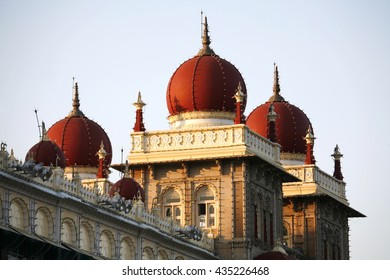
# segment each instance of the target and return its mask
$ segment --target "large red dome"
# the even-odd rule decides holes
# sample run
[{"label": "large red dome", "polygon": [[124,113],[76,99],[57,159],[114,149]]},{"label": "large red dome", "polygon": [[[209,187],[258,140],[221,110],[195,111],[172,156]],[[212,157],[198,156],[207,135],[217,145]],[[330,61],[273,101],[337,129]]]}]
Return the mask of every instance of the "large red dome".
[{"label": "large red dome", "polygon": [[[302,159],[306,153],[306,144],[305,137],[309,128],[312,128],[311,122],[304,112],[299,108],[291,104],[280,95],[279,81],[277,67],[275,67],[275,74],[274,95],[265,103],[254,109],[247,117],[246,124],[250,129],[264,137],[267,137],[268,120],[267,116],[271,102],[274,106],[274,110],[277,116],[276,119],[276,142],[281,145],[282,159]],[[289,158],[285,154],[292,154]],[[294,154],[301,154],[294,158]]]},{"label": "large red dome", "polygon": [[75,84],[75,96],[73,102],[73,109],[69,115],[63,119],[55,123],[48,131],[48,137],[58,145],[64,153],[66,160],[66,166],[81,166],[98,167],[98,158],[96,154],[99,150],[102,141],[107,154],[104,165],[109,166],[112,158],[112,149],[110,140],[103,128],[100,125],[86,117],[79,109],[79,105],[77,83]]},{"label": "large red dome", "polygon": [[[216,55],[198,55],[184,62],[175,72],[170,79],[166,96],[168,109],[171,115],[192,111],[225,111],[234,112],[236,107],[236,102],[233,97],[239,84],[241,84],[243,93],[247,93],[244,81],[240,73],[234,65]],[[243,111],[245,107],[246,99],[243,104]]]},{"label": "large red dome", "polygon": [[[182,113],[197,111],[212,111],[235,112],[236,106],[236,102],[233,97],[237,90],[238,85],[241,84],[242,91],[246,94],[246,88],[245,83],[238,69],[232,64],[226,60],[219,57],[210,47],[210,39],[208,34],[207,18],[203,38],[203,47],[196,56],[186,61],[178,67],[172,76],[167,87],[166,100],[169,112],[172,116]],[[246,98],[242,104],[242,110],[245,110]]]}]

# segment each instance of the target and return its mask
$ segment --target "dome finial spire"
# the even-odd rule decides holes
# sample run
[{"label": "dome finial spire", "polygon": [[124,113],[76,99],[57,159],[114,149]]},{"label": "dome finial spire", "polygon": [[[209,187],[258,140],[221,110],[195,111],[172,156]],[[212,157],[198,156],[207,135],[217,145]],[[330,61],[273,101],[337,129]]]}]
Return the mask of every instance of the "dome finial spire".
[{"label": "dome finial spire", "polygon": [[78,90],[78,83],[76,82],[74,82],[75,79],[73,77],[73,94],[72,104],[73,108],[71,112],[70,112],[68,116],[70,117],[75,116],[84,116],[83,112],[79,109],[80,105],[79,95]]},{"label": "dome finial spire", "polygon": [[277,142],[276,131],[276,121],[277,115],[274,109],[274,105],[272,101],[268,109],[267,120],[267,139],[275,143]]},{"label": "dome finial spire", "polygon": [[343,153],[342,155],[340,151],[338,145],[336,145],[335,149],[334,147],[334,152],[331,156],[333,157],[334,161],[334,170],[333,177],[334,177],[339,180],[343,180],[343,175],[341,169],[341,157],[343,157]]},{"label": "dome finial spire", "polygon": [[245,98],[245,94],[242,90],[242,87],[240,81],[238,84],[237,90],[234,96],[232,97],[236,99],[236,116],[234,122],[236,124],[241,124],[245,123],[245,117],[243,116],[242,103],[243,103]]},{"label": "dome finial spire", "polygon": [[315,137],[314,136],[311,126],[308,127],[307,133],[304,139],[306,140],[306,153],[305,164],[315,164],[316,161],[314,157],[314,153],[313,149]]},{"label": "dome finial spire", "polygon": [[198,52],[198,56],[207,55],[215,55],[215,53],[210,47],[211,40],[209,34],[208,34],[209,32],[207,20],[207,17],[205,17],[204,28],[203,30],[202,41],[203,48]]},{"label": "dome finial spire", "polygon": [[42,126],[41,124],[42,128],[42,139],[40,140],[44,141],[48,141],[49,139],[47,133],[46,127],[44,122],[42,120]]},{"label": "dome finial spire", "polygon": [[104,178],[108,178],[107,173],[105,166],[104,161],[107,155],[107,153],[104,147],[104,144],[102,139],[100,146],[100,148],[96,154],[98,157],[98,163],[99,161],[97,176],[98,179]]},{"label": "dome finial spire", "polygon": [[137,102],[134,102],[133,104],[136,108],[136,119],[133,130],[135,131],[133,132],[140,132],[145,131],[145,127],[144,125],[142,108],[147,104],[143,102],[141,97],[141,93],[139,90],[138,95]]},{"label": "dome finial spire", "polygon": [[274,63],[274,79],[273,90],[273,94],[269,100],[267,101],[271,102],[280,101],[284,101],[284,99],[280,94],[280,89],[279,78],[278,67],[276,63]]}]

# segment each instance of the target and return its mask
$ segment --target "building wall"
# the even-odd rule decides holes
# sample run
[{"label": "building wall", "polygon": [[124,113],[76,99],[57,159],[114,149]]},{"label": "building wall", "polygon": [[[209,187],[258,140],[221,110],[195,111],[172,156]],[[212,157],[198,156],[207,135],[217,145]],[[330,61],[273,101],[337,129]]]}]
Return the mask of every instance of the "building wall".
[{"label": "building wall", "polygon": [[160,226],[167,228],[165,233],[161,229],[142,222],[145,218],[154,219],[152,215],[145,209],[142,202],[137,202],[130,213],[126,215],[109,208],[102,207],[95,203],[82,200],[78,197],[62,191],[55,191],[51,188],[34,180],[22,175],[0,170],[0,192],[1,236],[5,239],[16,234],[18,240],[28,240],[24,249],[19,248],[22,242],[2,242],[0,259],[6,259],[10,257],[33,259],[48,258],[55,258],[59,256],[46,254],[42,251],[29,249],[35,240],[51,246],[73,250],[95,258],[114,259],[204,259],[215,258],[212,253],[182,238],[175,239],[174,233],[169,221],[153,219],[155,223],[167,223]]},{"label": "building wall", "polygon": [[300,197],[294,198],[285,198],[283,210],[284,241],[287,246],[297,250],[311,259],[349,259],[348,220],[346,213],[339,204],[325,197],[307,198]]},{"label": "building wall", "polygon": [[[130,175],[142,185],[146,191],[147,206],[164,218],[168,215],[174,215],[173,219],[182,225],[192,225],[202,228],[215,238],[215,249],[219,257],[226,259],[251,259],[260,253],[273,248],[276,241],[282,241],[282,203],[281,180],[274,169],[259,159],[235,158],[214,160],[202,160],[187,162],[160,163],[145,165],[130,165]],[[202,194],[206,189],[210,194],[206,199],[202,198]],[[181,216],[175,216],[175,207],[180,209]],[[214,212],[210,213],[208,206],[213,206]],[[206,217],[204,223],[200,217],[203,213]],[[174,198],[167,200],[174,191]],[[200,205],[206,204],[206,208]]]}]

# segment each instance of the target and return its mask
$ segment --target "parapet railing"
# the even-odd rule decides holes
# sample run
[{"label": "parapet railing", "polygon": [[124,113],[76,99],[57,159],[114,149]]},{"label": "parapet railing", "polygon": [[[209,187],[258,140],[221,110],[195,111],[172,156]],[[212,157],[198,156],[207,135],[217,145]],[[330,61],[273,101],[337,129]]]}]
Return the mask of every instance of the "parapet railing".
[{"label": "parapet railing", "polygon": [[244,125],[231,125],[229,126],[219,126],[202,128],[201,130],[193,129],[185,129],[145,132],[137,132],[131,133],[131,147],[130,154],[135,153],[155,153],[169,151],[181,151],[198,149],[241,146],[249,148],[251,152],[271,161],[280,162],[280,146],[274,143],[250,130]]},{"label": "parapet railing", "polygon": [[314,183],[324,190],[336,196],[341,198],[346,199],[345,186],[345,182],[339,180],[321,170],[315,165],[304,165],[302,166],[288,166],[284,167],[288,172],[301,180],[303,184],[308,183]]}]

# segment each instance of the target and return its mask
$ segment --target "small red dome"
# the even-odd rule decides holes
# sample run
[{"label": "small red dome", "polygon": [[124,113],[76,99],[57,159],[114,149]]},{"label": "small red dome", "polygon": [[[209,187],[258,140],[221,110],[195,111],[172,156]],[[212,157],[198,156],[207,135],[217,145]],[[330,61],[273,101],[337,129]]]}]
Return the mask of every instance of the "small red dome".
[{"label": "small red dome", "polygon": [[273,104],[276,115],[276,119],[275,123],[276,129],[276,142],[280,144],[282,153],[301,154],[306,154],[306,144],[305,137],[309,128],[312,128],[310,120],[302,110],[286,101],[284,99],[279,93],[280,92],[278,68],[275,64],[273,96],[265,103],[254,109],[248,116],[245,124],[253,131],[264,137],[267,137],[268,120],[267,115],[268,114],[270,105]]},{"label": "small red dome", "polygon": [[58,166],[65,169],[65,163],[66,163],[64,154],[58,146],[58,145],[53,142],[49,140],[43,140],[31,147],[26,155],[25,159],[26,161],[32,158],[36,163],[43,163],[44,166]]},{"label": "small red dome", "polygon": [[283,253],[278,251],[268,251],[270,252],[266,252],[262,254],[261,254],[254,258],[254,260],[294,260],[294,258],[289,256],[289,255]]},{"label": "small red dome", "polygon": [[[238,85],[241,84],[242,90],[246,94],[246,89],[244,81],[240,73],[234,65],[216,55],[200,55],[192,58],[183,63],[175,72],[172,76],[168,85],[166,98],[168,109],[171,115],[175,115],[180,113],[192,111],[225,111],[234,112],[236,108],[236,102],[233,97],[236,92]],[[246,103],[246,98],[242,105],[244,111]]]},{"label": "small red dome", "polygon": [[[204,33],[202,39],[203,47],[196,56],[186,61],[178,67],[172,76],[167,87],[166,100],[170,115],[176,115],[181,113],[197,111],[212,111],[235,112],[236,106],[236,102],[234,96],[237,90],[238,85],[241,84],[242,91],[246,94],[246,88],[245,83],[238,69],[232,64],[216,55],[210,47],[210,39],[208,33],[207,17],[205,21]],[[246,98],[241,107],[244,111],[246,103]]]},{"label": "small red dome", "polygon": [[115,183],[109,190],[109,196],[111,197],[115,195],[115,192],[118,192],[121,197],[123,197],[128,200],[132,200],[138,197],[138,191],[141,195],[141,196],[143,203],[145,200],[145,194],[143,188],[133,179],[129,177],[124,177]]},{"label": "small red dome", "polygon": [[52,125],[47,133],[49,138],[57,144],[63,152],[66,160],[66,166],[82,166],[97,167],[99,162],[96,153],[100,150],[100,146],[103,141],[104,148],[107,153],[104,163],[107,167],[111,164],[112,154],[112,149],[110,140],[103,128],[100,125],[86,117],[79,109],[78,85],[76,83],[74,87],[73,108],[68,116]]},{"label": "small red dome", "polygon": [[[304,139],[307,133],[308,128],[311,127],[310,121],[302,110],[286,101],[281,101],[279,102],[273,102],[274,110],[277,115],[276,122],[276,142],[280,144],[282,153],[293,153],[306,154],[306,142]],[[271,102],[267,102],[259,106],[252,111],[247,118],[246,125],[253,131],[264,137],[267,137],[267,131],[268,123],[267,116]]]}]

